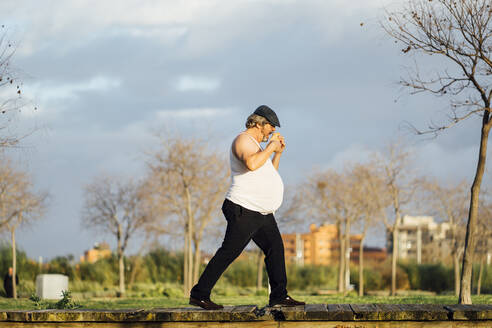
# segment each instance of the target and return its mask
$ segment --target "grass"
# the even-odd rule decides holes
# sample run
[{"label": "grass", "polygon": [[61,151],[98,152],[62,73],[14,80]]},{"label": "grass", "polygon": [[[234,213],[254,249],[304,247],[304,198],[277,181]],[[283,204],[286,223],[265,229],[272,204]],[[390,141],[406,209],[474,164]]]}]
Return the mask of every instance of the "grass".
[{"label": "grass", "polygon": [[[319,296],[307,295],[301,292],[296,293],[294,292],[290,295],[295,298],[312,304],[317,303],[339,304],[344,303],[376,303],[399,304],[457,304],[457,297],[447,295],[431,296],[427,295],[397,296],[393,297],[385,296],[363,296],[365,297],[351,296],[343,297],[336,295]],[[96,298],[84,299],[74,296],[74,300],[81,305],[82,309],[132,309],[136,308],[143,309],[177,307],[188,307],[188,299],[180,297],[151,297],[143,298],[139,297],[117,298]],[[212,295],[212,299],[220,304],[229,305],[239,305],[252,304],[262,307],[266,305],[268,301],[267,296],[228,296]],[[34,310],[35,306],[33,302],[26,298],[21,298],[16,300],[4,298],[0,298],[0,309],[5,310]],[[472,296],[473,304],[492,304],[492,295],[482,295],[480,296]]]}]

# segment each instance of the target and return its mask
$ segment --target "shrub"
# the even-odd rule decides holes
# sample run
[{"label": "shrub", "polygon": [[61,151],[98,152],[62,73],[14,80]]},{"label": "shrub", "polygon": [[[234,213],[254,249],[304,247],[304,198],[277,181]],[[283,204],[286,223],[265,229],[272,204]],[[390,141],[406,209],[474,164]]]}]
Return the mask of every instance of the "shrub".
[{"label": "shrub", "polygon": [[[19,247],[16,251],[16,257],[17,261],[16,266],[17,275],[20,283],[23,281],[34,281],[36,276],[40,271],[39,264],[32,260],[28,258],[25,252]],[[6,273],[8,272],[8,268],[12,266],[12,249],[9,244],[4,243],[0,243],[0,276],[3,278]],[[2,291],[3,289],[3,283],[2,285]]]},{"label": "shrub", "polygon": [[300,266],[293,264],[287,265],[287,272],[288,288],[291,289],[304,290],[308,288],[318,288],[335,289],[337,282],[337,268],[333,266],[324,266],[308,265]]},{"label": "shrub", "polygon": [[[382,276],[381,272],[374,270],[370,268],[364,268],[364,291],[380,290],[384,288]],[[358,268],[354,268],[351,272],[350,279],[354,285],[355,290],[358,290],[359,286],[359,272]]]},{"label": "shrub", "polygon": [[[491,267],[484,264],[482,276],[481,289],[481,294],[492,294],[492,269]],[[480,267],[479,264],[477,264],[473,266],[473,282],[472,286],[475,292],[478,286],[478,279]]]},{"label": "shrub", "polygon": [[152,251],[145,255],[143,265],[147,267],[148,275],[150,282],[156,283],[157,282],[176,282],[183,283],[183,253],[172,253],[162,248],[152,250]]},{"label": "shrub", "polygon": [[406,272],[409,279],[411,289],[418,290],[426,290],[441,293],[445,291],[453,290],[454,286],[454,278],[453,269],[440,264],[427,264],[405,263],[400,263],[399,267]]},{"label": "shrub", "polygon": [[[406,290],[410,289],[410,285],[408,275],[401,267],[397,266],[396,275],[396,288],[400,290]],[[382,277],[383,285],[385,289],[391,289],[391,279],[392,275],[391,266],[390,262],[388,261],[380,268]]]},{"label": "shrub", "polygon": [[448,290],[452,290],[454,287],[454,277],[452,269],[448,268],[441,264],[425,264],[419,266],[420,280],[420,290],[426,290],[433,291],[439,293]]},{"label": "shrub", "polygon": [[[235,286],[245,287],[250,286],[256,286],[257,280],[257,268],[256,263],[244,260],[234,262],[228,267],[223,276],[228,283]],[[264,278],[266,275],[264,273]]]},{"label": "shrub", "polygon": [[98,283],[104,286],[111,286],[117,284],[118,280],[118,272],[114,264],[112,259],[103,259],[93,263],[80,263],[78,269],[78,276],[81,281],[93,281]]}]

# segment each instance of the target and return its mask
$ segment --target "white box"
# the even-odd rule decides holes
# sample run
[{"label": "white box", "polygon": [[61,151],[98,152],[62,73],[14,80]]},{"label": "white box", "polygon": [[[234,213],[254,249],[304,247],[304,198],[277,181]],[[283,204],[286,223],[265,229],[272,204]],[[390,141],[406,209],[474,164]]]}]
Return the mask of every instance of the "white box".
[{"label": "white box", "polygon": [[68,291],[68,276],[60,274],[41,274],[36,277],[36,294],[39,298],[44,299],[62,299],[62,291]]}]

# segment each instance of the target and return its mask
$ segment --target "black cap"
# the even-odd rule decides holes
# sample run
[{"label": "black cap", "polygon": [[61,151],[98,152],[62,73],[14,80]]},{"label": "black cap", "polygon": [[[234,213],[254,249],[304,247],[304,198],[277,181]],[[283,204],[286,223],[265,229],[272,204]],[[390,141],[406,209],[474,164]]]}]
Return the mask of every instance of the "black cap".
[{"label": "black cap", "polygon": [[271,108],[265,105],[260,105],[254,112],[254,114],[261,116],[267,119],[269,123],[273,126],[275,126],[280,127],[280,123],[276,114]]}]

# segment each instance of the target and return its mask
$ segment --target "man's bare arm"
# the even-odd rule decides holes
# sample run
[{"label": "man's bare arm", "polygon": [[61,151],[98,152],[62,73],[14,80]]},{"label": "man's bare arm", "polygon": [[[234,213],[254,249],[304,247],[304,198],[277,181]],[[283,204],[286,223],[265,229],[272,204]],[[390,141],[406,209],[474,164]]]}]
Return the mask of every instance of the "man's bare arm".
[{"label": "man's bare arm", "polygon": [[281,158],[281,153],[277,152],[276,152],[273,158],[272,163],[276,170],[278,170],[279,166],[280,156]]},{"label": "man's bare arm", "polygon": [[272,154],[278,150],[280,150],[282,146],[279,140],[273,140],[267,145],[265,149],[261,151],[258,147],[248,136],[244,135],[240,135],[233,141],[232,149],[237,158],[241,160],[246,166],[250,170],[255,170],[262,166]]},{"label": "man's bare arm", "polygon": [[278,170],[279,166],[280,156],[281,158],[282,153],[286,146],[285,142],[285,138],[278,133],[274,133],[272,136],[271,140],[276,140],[280,141],[281,145],[281,147],[279,150],[275,151],[275,154],[273,158],[272,163],[276,170]]}]

